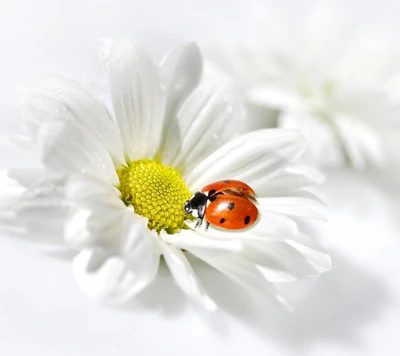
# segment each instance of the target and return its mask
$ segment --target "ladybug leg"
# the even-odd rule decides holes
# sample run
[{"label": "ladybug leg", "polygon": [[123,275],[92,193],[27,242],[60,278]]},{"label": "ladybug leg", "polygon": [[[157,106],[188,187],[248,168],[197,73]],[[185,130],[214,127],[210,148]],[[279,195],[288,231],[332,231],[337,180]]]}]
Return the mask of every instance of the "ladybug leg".
[{"label": "ladybug leg", "polygon": [[[198,207],[198,216],[200,220],[204,220],[203,219],[205,215],[206,206],[205,205],[201,205],[199,206]],[[200,224],[201,226],[201,223]]]},{"label": "ladybug leg", "polygon": [[198,208],[198,217],[199,219],[196,224],[196,228],[202,225],[205,213],[205,209],[206,209],[205,205],[199,205]]},{"label": "ladybug leg", "polygon": [[207,220],[206,225],[206,232],[208,229],[210,224]]},{"label": "ladybug leg", "polygon": [[197,228],[201,226],[203,222],[203,218],[199,218],[195,226],[195,228]]}]

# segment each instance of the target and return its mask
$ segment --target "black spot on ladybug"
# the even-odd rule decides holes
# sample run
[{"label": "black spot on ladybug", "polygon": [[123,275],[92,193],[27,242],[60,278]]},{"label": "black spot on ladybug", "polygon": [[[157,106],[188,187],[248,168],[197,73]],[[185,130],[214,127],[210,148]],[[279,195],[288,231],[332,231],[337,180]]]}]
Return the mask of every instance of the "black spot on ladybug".
[{"label": "black spot on ladybug", "polygon": [[249,224],[250,220],[250,216],[246,216],[244,220],[244,224],[246,225]]},{"label": "black spot on ladybug", "polygon": [[230,183],[230,180],[225,180],[222,182],[226,183]]},{"label": "black spot on ladybug", "polygon": [[224,218],[221,218],[219,222],[222,224],[226,221],[225,220]]},{"label": "black spot on ladybug", "polygon": [[230,202],[228,205],[228,209],[231,210],[233,210],[234,206],[234,202]]},{"label": "black spot on ladybug", "polygon": [[209,191],[208,195],[210,196],[215,194],[216,190],[214,189],[213,189]]},{"label": "black spot on ladybug", "polygon": [[213,202],[217,199],[217,196],[215,195],[213,195],[209,197],[209,199],[212,203]]}]

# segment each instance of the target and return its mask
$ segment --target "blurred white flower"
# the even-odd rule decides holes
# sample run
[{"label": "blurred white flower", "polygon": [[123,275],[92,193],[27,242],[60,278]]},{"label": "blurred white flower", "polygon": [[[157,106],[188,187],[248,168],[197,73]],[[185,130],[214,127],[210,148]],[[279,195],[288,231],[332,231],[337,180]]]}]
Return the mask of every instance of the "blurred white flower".
[{"label": "blurred white flower", "polygon": [[298,129],[306,136],[309,147],[306,157],[313,163],[326,166],[335,166],[349,163],[360,170],[368,164],[382,166],[391,156],[390,148],[386,143],[388,134],[400,119],[399,82],[400,72],[391,48],[374,36],[368,34],[358,35],[346,30],[344,25],[331,12],[315,11],[298,25],[291,23],[285,28],[283,22],[278,22],[279,18],[269,27],[264,26],[258,33],[227,46],[223,67],[229,67],[240,78],[248,103],[278,111],[276,126],[284,128]]},{"label": "blurred white flower", "polygon": [[[45,170],[11,170],[1,175],[1,187],[8,193],[0,201],[0,216],[4,225],[21,224],[30,236],[40,236],[48,241],[64,244],[76,254],[73,260],[74,274],[82,291],[93,298],[114,302],[126,301],[156,279],[161,254],[179,287],[198,303],[208,309],[215,309],[216,305],[203,288],[185,255],[192,254],[247,288],[264,292],[272,299],[286,306],[291,304],[279,286],[318,275],[330,269],[330,258],[315,241],[298,231],[297,225],[288,215],[320,219],[318,199],[302,188],[320,180],[320,176],[311,170],[292,166],[291,162],[304,150],[304,139],[295,131],[277,129],[261,130],[234,138],[235,123],[229,84],[224,82],[212,85],[202,78],[202,59],[196,44],[185,45],[171,50],[157,67],[141,46],[126,39],[116,40],[103,57],[108,72],[115,118],[108,111],[104,105],[75,82],[61,78],[48,78],[38,91],[27,98],[24,104],[24,122],[30,138],[38,148]],[[256,223],[247,229],[235,232],[211,227],[206,231],[194,228],[192,221],[185,221],[183,204],[192,194],[213,181],[226,178],[241,179],[256,191],[260,216]]]}]

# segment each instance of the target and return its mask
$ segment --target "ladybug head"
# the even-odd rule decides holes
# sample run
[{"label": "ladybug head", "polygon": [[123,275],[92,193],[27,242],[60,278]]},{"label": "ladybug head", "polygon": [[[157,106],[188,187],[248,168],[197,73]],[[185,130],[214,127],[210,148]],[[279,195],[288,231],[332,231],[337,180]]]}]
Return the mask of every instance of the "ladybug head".
[{"label": "ladybug head", "polygon": [[207,197],[204,193],[200,192],[196,192],[190,199],[186,201],[184,205],[184,209],[187,214],[191,214],[195,217],[203,218],[204,216],[205,209],[207,204]]},{"label": "ladybug head", "polygon": [[184,209],[187,214],[191,214],[193,210],[191,205],[190,200],[187,200],[184,205]]}]

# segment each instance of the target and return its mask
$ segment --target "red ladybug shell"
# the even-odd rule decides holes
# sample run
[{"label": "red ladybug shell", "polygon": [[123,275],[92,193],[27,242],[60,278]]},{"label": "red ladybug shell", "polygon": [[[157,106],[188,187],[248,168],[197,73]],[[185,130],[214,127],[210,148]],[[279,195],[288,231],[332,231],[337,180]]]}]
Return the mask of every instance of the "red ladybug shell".
[{"label": "red ladybug shell", "polygon": [[249,200],[240,196],[228,195],[217,195],[215,199],[208,204],[205,213],[206,220],[211,224],[218,227],[231,230],[237,230],[249,227],[258,219],[258,208]]},{"label": "red ladybug shell", "polygon": [[243,195],[250,196],[254,197],[255,194],[252,188],[243,182],[236,180],[232,180],[228,179],[230,180],[223,180],[219,181],[209,184],[202,189],[203,194],[204,193],[209,193],[214,190],[213,194],[229,190],[235,190],[240,191]]}]

